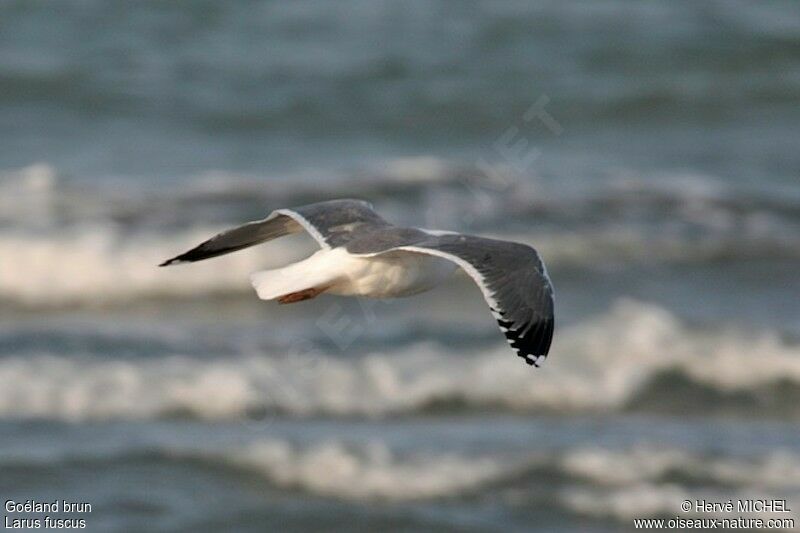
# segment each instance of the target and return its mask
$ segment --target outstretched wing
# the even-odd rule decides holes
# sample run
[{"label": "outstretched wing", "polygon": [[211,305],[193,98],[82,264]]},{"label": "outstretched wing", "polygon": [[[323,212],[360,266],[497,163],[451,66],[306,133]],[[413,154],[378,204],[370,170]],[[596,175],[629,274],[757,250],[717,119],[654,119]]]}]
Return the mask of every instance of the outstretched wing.
[{"label": "outstretched wing", "polygon": [[368,203],[360,200],[341,199],[322,202],[299,207],[275,210],[264,219],[247,223],[241,226],[222,232],[188,251],[164,262],[160,266],[199,261],[230,253],[283,236],[305,230],[324,248],[331,248],[343,245],[356,236],[380,227],[390,227],[389,223],[376,214]]},{"label": "outstretched wing", "polygon": [[277,211],[291,217],[295,220],[318,241],[323,248],[333,248],[341,246],[364,234],[379,229],[393,226],[379,216],[367,201],[346,199],[326,201],[295,208]]},{"label": "outstretched wing", "polygon": [[511,347],[529,364],[537,367],[548,354],[554,332],[554,292],[544,264],[535,249],[525,244],[457,234],[443,234],[429,237],[419,242],[397,247],[393,250],[403,250],[441,257],[454,262],[470,275],[477,284]]}]

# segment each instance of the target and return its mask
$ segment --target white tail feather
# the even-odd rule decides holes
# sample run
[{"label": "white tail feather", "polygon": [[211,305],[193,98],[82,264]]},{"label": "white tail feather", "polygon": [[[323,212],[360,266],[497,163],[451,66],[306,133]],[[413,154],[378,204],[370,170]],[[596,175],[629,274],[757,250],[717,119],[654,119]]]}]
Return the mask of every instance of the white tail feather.
[{"label": "white tail feather", "polygon": [[323,287],[335,283],[339,277],[338,269],[330,268],[332,264],[328,256],[331,252],[327,250],[320,250],[310,257],[302,261],[277,269],[256,272],[250,275],[251,282],[257,293],[259,298],[265,300],[273,300],[286,295],[312,288]]}]

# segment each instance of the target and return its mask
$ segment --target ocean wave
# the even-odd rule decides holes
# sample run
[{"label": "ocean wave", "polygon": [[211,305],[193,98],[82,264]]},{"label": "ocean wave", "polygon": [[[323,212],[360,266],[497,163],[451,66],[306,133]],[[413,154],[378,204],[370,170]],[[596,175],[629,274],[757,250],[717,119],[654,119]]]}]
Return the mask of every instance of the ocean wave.
[{"label": "ocean wave", "polygon": [[[158,269],[156,265],[221,231],[226,226],[206,226],[167,234],[147,233],[131,233],[117,227],[92,225],[53,232],[0,231],[0,300],[7,304],[33,308],[115,305],[141,299],[248,294],[251,289],[248,279],[252,272],[284,265],[311,254],[314,244],[302,237],[290,237],[215,260],[192,265],[190,276],[184,268]],[[789,260],[800,258],[800,244],[772,237],[748,239],[729,237],[706,240],[685,239],[677,235],[650,236],[633,228],[623,229],[596,229],[579,232],[539,232],[523,234],[490,231],[491,236],[525,242],[537,248],[552,269],[560,267],[596,269],[609,265],[664,263],[678,264],[767,258]]]},{"label": "ocean wave", "polygon": [[155,183],[139,183],[117,179],[91,184],[64,178],[54,166],[42,162],[15,169],[0,170],[0,223],[42,228],[101,221],[123,224],[127,227],[162,225],[169,227],[185,225],[187,220],[194,220],[199,212],[212,221],[225,220],[235,221],[244,216],[263,217],[272,209],[314,202],[342,196],[342,191],[357,191],[359,196],[377,200],[383,198],[406,200],[438,187],[452,187],[468,192],[467,185],[481,175],[475,166],[427,155],[388,158],[364,163],[353,168],[306,168],[287,175],[258,175],[215,170],[202,172],[178,183],[159,183],[157,192],[151,188]]},{"label": "ocean wave", "polygon": [[[800,348],[768,333],[751,335],[736,331],[697,332],[686,326],[666,310],[652,305],[623,299],[607,313],[560,331],[547,364],[535,373],[523,368],[503,344],[486,348],[446,348],[434,343],[420,343],[387,351],[347,357],[314,349],[292,349],[270,356],[259,354],[195,358],[183,355],[113,360],[75,355],[30,354],[0,358],[0,416],[4,418],[38,418],[68,420],[147,419],[179,416],[203,419],[246,419],[271,413],[286,416],[322,415],[380,417],[410,413],[498,409],[519,412],[606,412],[631,411],[682,413],[691,408],[698,412],[797,418],[800,414],[796,400],[800,392]],[[681,387],[668,386],[677,375],[681,381]]]},{"label": "ocean wave", "polygon": [[[209,456],[233,466],[258,473],[279,486],[296,488],[320,495],[357,500],[374,499],[402,500],[439,498],[513,485],[547,483],[562,487],[561,500],[569,509],[597,515],[598,502],[612,503],[604,508],[603,513],[621,514],[616,509],[639,516],[657,515],[666,510],[673,512],[685,493],[714,485],[721,494],[723,487],[739,491],[759,491],[763,494],[789,491],[793,494],[799,491],[800,456],[781,450],[754,457],[737,458],[726,456],[714,458],[682,449],[640,445],[625,450],[611,451],[601,447],[579,448],[560,453],[511,454],[417,453],[404,456],[395,452],[379,441],[357,446],[337,441],[325,442],[304,448],[279,440],[267,440],[254,443],[242,449]],[[675,479],[679,474],[692,479],[678,490]],[[611,496],[592,501],[584,496],[597,491]],[[637,494],[644,486],[652,489]],[[631,499],[638,499],[637,505],[631,505]]]},{"label": "ocean wave", "polygon": [[640,172],[634,169],[615,169],[591,181],[562,180],[557,183],[539,175],[523,175],[505,163],[492,161],[469,162],[422,154],[415,156],[384,158],[349,167],[333,168],[302,168],[289,175],[248,174],[216,170],[202,172],[186,179],[164,183],[113,180],[90,184],[63,177],[55,167],[43,162],[20,168],[0,170],[0,222],[37,227],[53,226],[99,220],[114,221],[134,226],[161,223],[167,228],[177,225],[176,216],[192,221],[201,212],[210,220],[240,221],[242,214],[265,216],[268,210],[348,195],[368,198],[393,212],[398,224],[420,219],[420,214],[443,223],[472,221],[486,226],[512,217],[544,223],[597,223],[609,219],[626,222],[666,219],[721,230],[737,224],[763,225],[771,216],[783,222],[800,220],[800,188],[794,185],[775,183],[760,185],[733,184],[721,177],[688,171]]},{"label": "ocean wave", "polygon": [[733,496],[761,499],[774,496],[784,500],[800,493],[800,457],[794,452],[782,449],[742,456],[727,455],[644,443],[613,449],[591,445],[560,450],[520,451],[445,451],[420,448],[400,451],[378,437],[364,442],[330,437],[307,445],[279,437],[257,438],[240,444],[210,445],[202,443],[137,443],[126,449],[107,450],[99,453],[85,450],[40,457],[23,452],[0,459],[3,468],[29,471],[61,464],[81,465],[120,464],[131,462],[183,463],[221,467],[258,476],[272,486],[328,498],[355,501],[384,501],[395,502],[479,496],[483,493],[529,506],[527,494],[545,489],[553,496],[552,502],[573,513],[624,520],[640,517],[676,515],[680,501],[700,499],[726,501]]},{"label": "ocean wave", "polygon": [[765,489],[800,488],[800,457],[786,450],[778,450],[754,459],[737,458],[696,454],[685,449],[641,444],[625,450],[615,450],[598,447],[577,448],[562,458],[561,466],[570,477],[582,479],[602,486],[626,486],[664,481],[679,482],[684,485],[728,487],[743,486]]},{"label": "ocean wave", "polygon": [[232,454],[223,455],[219,458],[222,462],[260,474],[277,486],[297,489],[324,496],[358,500],[413,500],[452,496],[475,489],[509,474],[507,466],[493,457],[468,457],[455,454],[423,454],[402,458],[381,442],[359,447],[348,446],[336,441],[328,442],[302,449],[282,441],[260,441]]},{"label": "ocean wave", "polygon": [[255,271],[288,263],[309,246],[295,240],[284,240],[226,257],[224,261],[212,261],[196,265],[190,277],[179,269],[160,269],[156,266],[165,259],[193,246],[224,228],[211,227],[176,233],[166,237],[156,234],[126,235],[125,231],[117,228],[92,226],[54,233],[28,232],[0,232],[0,254],[4,259],[0,264],[0,299],[31,307],[47,307],[77,304],[90,306],[157,296],[181,297],[250,291],[249,274]]},{"label": "ocean wave", "polygon": [[715,511],[693,512],[685,513],[680,510],[680,503],[686,501],[695,502],[699,501],[716,502],[731,502],[735,512],[739,501],[750,500],[786,500],[799,494],[797,489],[790,492],[787,499],[787,490],[769,492],[754,490],[737,491],[702,488],[689,489],[674,483],[655,484],[650,482],[612,489],[594,489],[582,487],[573,487],[562,491],[559,498],[562,504],[574,513],[595,518],[607,518],[630,524],[634,519],[651,517],[674,518],[678,516],[686,518],[720,518],[735,519],[740,516],[746,518],[776,518],[797,520],[797,514],[793,512],[777,515],[768,511],[735,513]]},{"label": "ocean wave", "polygon": [[[724,502],[751,499],[788,499],[800,494],[800,457],[791,451],[779,449],[755,456],[730,456],[718,453],[698,453],[684,449],[645,444],[640,444],[624,449],[611,449],[599,447],[578,448],[563,455],[558,462],[566,480],[558,489],[558,498],[564,507],[577,514],[614,519],[624,522],[643,517],[674,517],[680,515],[702,517],[732,518],[731,513],[682,511],[678,505],[685,500],[692,502],[704,500]],[[769,512],[740,512],[736,516],[769,518]],[[796,516],[790,513],[782,518]]]},{"label": "ocean wave", "polygon": [[[734,492],[740,499],[776,497],[799,494],[800,485],[792,475],[800,470],[800,458],[787,451],[770,452],[762,456],[743,458],[724,457],[713,459],[708,456],[679,449],[663,449],[641,446],[619,452],[595,448],[528,456],[469,455],[454,453],[428,453],[398,454],[379,441],[358,446],[337,441],[329,441],[305,447],[274,439],[254,443],[242,449],[194,456],[258,474],[274,485],[332,498],[362,501],[377,500],[402,501],[450,498],[492,490],[514,500],[516,493],[502,493],[504,487],[544,484],[557,487],[558,503],[573,512],[594,516],[609,516],[623,520],[651,516],[674,516],[680,501],[718,497],[718,501],[727,501]],[[593,465],[588,473],[578,466],[588,458],[608,459],[610,469],[602,471]],[[694,477],[694,482],[679,485],[673,478],[678,474]],[[617,468],[629,473],[640,472],[621,482]],[[741,513],[748,516],[760,516],[766,513]]]},{"label": "ocean wave", "polygon": [[310,239],[289,238],[194,266],[190,277],[180,270],[154,268],[158,263],[235,224],[264,216],[271,207],[298,204],[342,195],[342,191],[357,190],[376,201],[377,208],[391,220],[404,224],[451,228],[529,243],[537,248],[551,267],[603,268],[607,264],[692,263],[754,259],[800,259],[800,197],[794,189],[759,195],[733,191],[704,176],[668,176],[657,181],[622,177],[603,186],[569,194],[513,181],[500,190],[483,188],[474,171],[443,159],[422,157],[383,161],[363,176],[329,180],[322,185],[300,182],[268,182],[252,178],[210,174],[185,187],[161,191],[157,197],[143,188],[100,187],[91,193],[61,181],[56,170],[44,163],[0,175],[0,301],[30,307],[113,304],[143,298],[242,293],[249,291],[248,276],[253,271],[291,262],[314,249]]},{"label": "ocean wave", "polygon": [[485,456],[469,456],[457,453],[426,452],[398,453],[379,440],[363,443],[354,443],[330,439],[306,446],[278,438],[259,439],[242,446],[206,449],[191,445],[159,445],[136,449],[108,451],[97,453],[74,452],[38,457],[20,453],[0,458],[0,466],[7,470],[18,469],[30,472],[59,465],[95,466],[133,462],[184,463],[226,468],[259,476],[272,486],[331,498],[360,501],[369,500],[397,501],[422,500],[454,496],[477,490],[512,474],[511,465],[499,457]]}]

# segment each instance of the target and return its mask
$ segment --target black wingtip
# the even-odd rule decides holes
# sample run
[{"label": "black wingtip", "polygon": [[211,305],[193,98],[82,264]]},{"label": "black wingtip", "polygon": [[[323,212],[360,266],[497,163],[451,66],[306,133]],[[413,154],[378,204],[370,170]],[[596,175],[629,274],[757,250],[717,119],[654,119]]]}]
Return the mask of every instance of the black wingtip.
[{"label": "black wingtip", "polygon": [[176,258],[169,259],[159,264],[158,267],[166,267],[175,264],[179,264],[183,262],[183,261],[176,257]]},{"label": "black wingtip", "polygon": [[550,349],[555,321],[550,317],[535,323],[527,329],[514,329],[513,322],[500,319],[496,319],[499,325],[512,349],[516,352],[517,356],[524,359],[527,364],[538,369],[546,359]]},{"label": "black wingtip", "polygon": [[523,358],[526,363],[530,366],[532,366],[536,368],[540,368],[539,358],[542,356],[537,356],[533,357],[528,354],[517,353],[518,357]]}]

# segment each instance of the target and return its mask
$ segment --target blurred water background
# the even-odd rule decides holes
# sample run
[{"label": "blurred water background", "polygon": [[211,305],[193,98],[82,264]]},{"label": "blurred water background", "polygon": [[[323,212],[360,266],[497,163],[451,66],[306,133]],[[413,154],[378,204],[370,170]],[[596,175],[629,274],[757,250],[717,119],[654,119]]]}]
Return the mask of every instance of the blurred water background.
[{"label": "blurred water background", "polygon": [[[634,516],[677,516],[683,498],[786,497],[794,514],[800,507],[800,13],[793,1],[405,1],[3,1],[0,14],[0,498],[91,501],[88,527],[98,531],[428,530],[447,531],[615,531],[632,529]],[[540,371],[530,369],[508,349],[477,290],[465,279],[407,301],[367,302],[326,297],[288,307],[257,301],[247,274],[307,255],[314,244],[299,236],[189,267],[157,269],[155,265],[220,230],[278,208],[336,197],[362,197],[393,222],[517,239],[539,248],[557,288],[558,325],[551,357]]]}]

